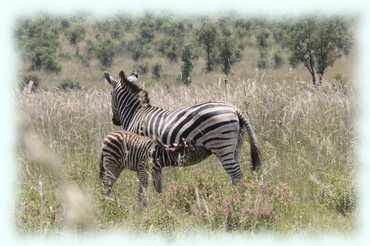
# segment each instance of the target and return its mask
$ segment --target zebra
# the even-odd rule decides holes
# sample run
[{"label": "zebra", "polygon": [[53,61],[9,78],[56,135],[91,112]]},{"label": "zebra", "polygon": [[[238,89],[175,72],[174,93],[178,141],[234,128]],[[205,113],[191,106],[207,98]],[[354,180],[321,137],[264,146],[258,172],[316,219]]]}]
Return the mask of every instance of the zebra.
[{"label": "zebra", "polygon": [[[113,186],[122,172],[124,168],[137,172],[137,176],[139,181],[138,196],[138,202],[144,206],[147,206],[148,200],[147,192],[148,182],[148,171],[152,162],[152,157],[155,150],[156,143],[153,139],[123,130],[115,130],[106,135],[101,148],[100,163],[100,171],[99,175],[103,184],[104,194],[108,197],[111,195]],[[156,181],[154,185],[156,188]]]},{"label": "zebra", "polygon": [[[138,200],[143,206],[147,206],[148,200],[147,192],[148,184],[148,172],[151,168],[154,188],[160,194],[162,190],[161,171],[163,167],[172,166],[172,167],[179,166],[184,161],[184,157],[188,158],[187,152],[193,147],[185,146],[179,146],[174,149],[168,149],[156,140],[130,132],[123,130],[115,130],[106,135],[101,148],[100,165],[100,171],[99,176],[103,183],[104,195],[110,196],[114,184],[124,169],[129,169],[136,172],[139,180]],[[192,159],[185,159],[187,164],[192,163]],[[199,150],[198,154],[203,154]]]},{"label": "zebra", "polygon": [[108,72],[104,73],[105,79],[112,87],[111,96],[112,120],[113,124],[119,126],[123,129],[158,140],[163,145],[169,148],[175,148],[182,145],[193,146],[192,150],[188,148],[186,159],[190,160],[192,164],[198,163],[212,154],[216,155],[225,170],[231,178],[232,184],[236,184],[242,179],[243,175],[239,165],[240,159],[240,150],[246,134],[249,135],[252,170],[258,169],[261,165],[261,156],[255,132],[247,116],[243,116],[240,111],[231,105],[220,102],[207,102],[170,111],[151,105],[147,92],[128,79],[123,71],[119,71],[119,81],[110,76]]}]

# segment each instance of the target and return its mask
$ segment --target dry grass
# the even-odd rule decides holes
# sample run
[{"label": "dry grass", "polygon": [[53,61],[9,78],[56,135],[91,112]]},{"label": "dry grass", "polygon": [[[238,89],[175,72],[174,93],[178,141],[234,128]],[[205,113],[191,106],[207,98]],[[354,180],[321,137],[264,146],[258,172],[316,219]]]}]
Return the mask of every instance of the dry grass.
[{"label": "dry grass", "polygon": [[[198,78],[188,87],[169,81],[145,84],[153,104],[170,109],[205,101],[226,101],[235,105],[250,116],[263,151],[263,168],[259,174],[251,174],[248,143],[243,146],[241,162],[246,181],[239,188],[233,187],[226,173],[213,157],[193,167],[177,169],[164,169],[164,194],[156,194],[150,186],[150,205],[142,211],[138,211],[136,200],[136,175],[129,171],[124,172],[115,187],[116,201],[106,201],[101,195],[101,185],[98,176],[98,156],[103,136],[113,128],[111,121],[109,85],[106,89],[65,92],[49,90],[27,95],[17,95],[21,112],[29,117],[28,131],[35,133],[42,139],[46,148],[55,152],[60,163],[58,171],[88,195],[91,207],[86,218],[94,218],[88,230],[99,231],[115,228],[145,232],[161,232],[170,235],[174,232],[190,232],[198,229],[216,231],[230,230],[235,231],[260,231],[269,230],[279,233],[300,231],[321,232],[326,230],[350,233],[354,229],[355,219],[354,209],[355,203],[356,171],[353,150],[355,139],[353,119],[355,115],[351,100],[352,90],[348,87],[344,88],[336,83],[327,81],[319,88],[313,88],[309,82],[301,81],[292,82],[255,79],[251,80],[230,79],[225,93],[225,84],[215,78],[202,81]],[[18,196],[16,222],[19,233],[39,233],[58,232],[69,223],[80,224],[70,219],[66,213],[70,208],[66,202],[59,194],[68,192],[71,188],[62,187],[56,175],[45,170],[45,166],[37,159],[30,158],[29,151],[23,147],[19,151]]]}]

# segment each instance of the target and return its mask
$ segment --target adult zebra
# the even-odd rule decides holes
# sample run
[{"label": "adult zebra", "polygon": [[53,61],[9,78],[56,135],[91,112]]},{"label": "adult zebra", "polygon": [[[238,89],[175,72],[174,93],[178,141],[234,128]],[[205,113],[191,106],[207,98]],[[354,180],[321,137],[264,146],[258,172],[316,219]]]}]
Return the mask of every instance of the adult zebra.
[{"label": "adult zebra", "polygon": [[[123,71],[119,72],[119,81],[112,78],[108,72],[104,73],[106,81],[112,86],[112,99],[111,104],[113,116],[112,119],[113,124],[120,125],[123,129],[156,139],[165,146],[175,148],[178,146],[190,146],[194,151],[187,151],[187,159],[192,160],[190,164],[195,164],[206,158],[211,154],[215,154],[222,164],[223,167],[231,178],[233,184],[237,183],[243,176],[239,165],[240,157],[240,149],[246,133],[249,137],[251,150],[252,169],[254,170],[259,167],[261,163],[260,152],[257,142],[256,136],[248,117],[244,117],[234,106],[218,102],[208,102],[188,107],[184,107],[173,111],[169,111],[151,105],[149,100],[148,93],[132,82],[128,79]],[[184,165],[188,164],[185,159]]]}]

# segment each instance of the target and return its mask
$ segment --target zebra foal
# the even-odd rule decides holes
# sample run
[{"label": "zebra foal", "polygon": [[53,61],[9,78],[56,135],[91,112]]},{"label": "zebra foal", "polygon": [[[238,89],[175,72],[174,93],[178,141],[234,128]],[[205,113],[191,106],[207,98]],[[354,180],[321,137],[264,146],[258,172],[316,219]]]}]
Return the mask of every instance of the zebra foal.
[{"label": "zebra foal", "polygon": [[137,176],[139,180],[138,199],[140,203],[146,206],[148,201],[147,191],[148,183],[148,170],[150,167],[156,143],[152,139],[138,135],[134,133],[121,130],[111,131],[104,139],[101,150],[100,165],[100,177],[102,181],[106,195],[110,195],[114,184],[118,178],[123,169],[128,169],[137,172]]},{"label": "zebra foal", "polygon": [[[198,149],[191,146],[181,145],[175,148],[169,149],[162,145],[159,141],[124,130],[116,130],[108,134],[104,139],[101,150],[100,165],[100,174],[106,195],[110,195],[114,184],[122,171],[126,168],[137,172],[139,183],[138,198],[139,202],[146,206],[148,201],[147,191],[148,183],[148,171],[152,171],[152,176],[154,188],[158,193],[162,193],[162,168],[167,167],[187,166],[197,163],[197,159],[201,158],[210,154],[202,148]],[[188,155],[190,151],[193,155]]]}]

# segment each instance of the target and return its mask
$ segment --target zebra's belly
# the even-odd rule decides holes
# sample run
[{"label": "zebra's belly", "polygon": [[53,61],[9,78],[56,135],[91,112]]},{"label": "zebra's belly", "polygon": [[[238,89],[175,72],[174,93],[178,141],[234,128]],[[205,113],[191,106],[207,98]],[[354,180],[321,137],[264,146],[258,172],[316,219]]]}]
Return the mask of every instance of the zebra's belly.
[{"label": "zebra's belly", "polygon": [[204,147],[198,146],[192,146],[190,147],[186,147],[178,151],[174,152],[172,157],[177,161],[173,162],[176,163],[178,167],[179,166],[189,166],[194,165],[204,160],[209,157],[212,153]]}]

